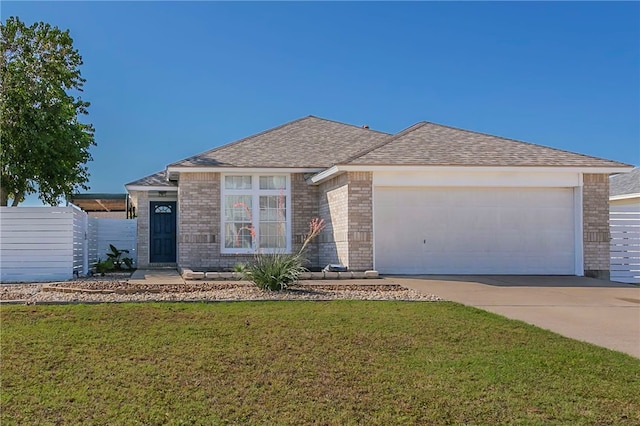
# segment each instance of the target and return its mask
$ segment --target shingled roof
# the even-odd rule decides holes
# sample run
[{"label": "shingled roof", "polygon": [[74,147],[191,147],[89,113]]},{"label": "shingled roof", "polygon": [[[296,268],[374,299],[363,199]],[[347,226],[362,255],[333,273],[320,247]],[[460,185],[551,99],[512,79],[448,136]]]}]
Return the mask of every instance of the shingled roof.
[{"label": "shingled roof", "polygon": [[177,183],[172,181],[167,180],[166,175],[166,171],[164,170],[142,178],[126,184],[125,186],[144,186],[165,187],[170,188],[177,187]]},{"label": "shingled roof", "polygon": [[[394,135],[312,116],[308,116],[171,164],[167,168],[220,167],[325,169],[335,165],[384,166],[427,166],[546,167],[602,167],[606,168],[631,167],[627,164],[515,140],[427,122],[420,122]],[[177,183],[166,179],[166,171],[161,171],[130,183],[126,186],[175,187]]]},{"label": "shingled roof", "polygon": [[373,147],[354,156],[342,164],[365,165],[415,165],[438,166],[497,166],[504,167],[513,166],[618,167],[629,167],[627,164],[500,137],[426,122],[420,122]]},{"label": "shingled roof", "polygon": [[610,196],[616,196],[632,194],[640,194],[640,167],[636,167],[631,172],[622,174],[615,175],[610,178]]},{"label": "shingled roof", "polygon": [[267,168],[326,168],[345,160],[362,151],[378,144],[390,136],[389,134],[365,128],[328,120],[312,116],[308,116],[274,128],[169,165],[169,167],[244,167]]}]

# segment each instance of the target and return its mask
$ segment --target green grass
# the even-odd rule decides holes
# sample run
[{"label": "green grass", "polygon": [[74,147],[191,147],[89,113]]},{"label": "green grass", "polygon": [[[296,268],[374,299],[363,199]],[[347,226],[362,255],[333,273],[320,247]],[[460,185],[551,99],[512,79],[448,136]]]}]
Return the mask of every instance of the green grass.
[{"label": "green grass", "polygon": [[534,424],[640,424],[640,359],[572,340],[499,316],[451,303],[337,301],[333,302],[259,302],[196,304],[134,304],[1,307],[1,424],[357,424],[484,424],[507,423]]}]

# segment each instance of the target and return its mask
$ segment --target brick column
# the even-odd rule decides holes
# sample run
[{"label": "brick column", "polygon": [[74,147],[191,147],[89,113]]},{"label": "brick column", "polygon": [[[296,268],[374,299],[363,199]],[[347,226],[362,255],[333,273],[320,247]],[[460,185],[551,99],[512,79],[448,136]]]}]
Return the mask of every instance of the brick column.
[{"label": "brick column", "polygon": [[220,173],[181,173],[178,191],[178,267],[199,270],[214,269],[220,267],[220,246],[219,242],[220,234]]},{"label": "brick column", "polygon": [[610,279],[610,239],[609,216],[609,177],[605,174],[583,174],[583,224],[584,270],[585,276],[606,279]]},{"label": "brick column", "polygon": [[135,197],[137,204],[136,208],[137,218],[137,267],[141,269],[148,268],[149,266],[149,199],[147,191],[136,191]]},{"label": "brick column", "polygon": [[[305,237],[309,231],[309,223],[314,218],[319,217],[318,204],[318,187],[309,185],[305,180],[303,173],[295,173],[291,175],[291,201],[292,221],[291,225],[292,235],[292,252],[299,252]],[[307,247],[305,251],[305,257],[310,263],[309,267],[320,267],[318,255],[319,237],[316,237]]]},{"label": "brick column", "polygon": [[320,266],[324,266],[328,264],[337,263],[347,265],[349,261],[348,254],[348,196],[347,175],[343,174],[325,182],[320,185],[318,197],[319,197],[318,205],[319,215],[325,222],[326,227],[319,237],[318,241],[319,253],[319,262]]},{"label": "brick column", "polygon": [[364,270],[373,269],[373,238],[372,199],[372,172],[348,172],[347,176],[348,188],[348,252],[349,254],[348,263],[350,270]]}]

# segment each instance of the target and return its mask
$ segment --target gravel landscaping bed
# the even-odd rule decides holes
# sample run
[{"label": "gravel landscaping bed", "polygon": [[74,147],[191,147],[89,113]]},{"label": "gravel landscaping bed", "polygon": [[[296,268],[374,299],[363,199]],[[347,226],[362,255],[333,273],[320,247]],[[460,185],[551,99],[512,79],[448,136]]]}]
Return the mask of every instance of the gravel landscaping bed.
[{"label": "gravel landscaping bed", "polygon": [[356,282],[324,281],[320,282],[304,281],[285,291],[276,292],[260,290],[248,281],[233,281],[191,282],[183,284],[147,284],[129,283],[127,279],[120,276],[113,276],[63,282],[28,284],[8,284],[0,286],[0,301],[4,302],[33,304],[44,303],[84,303],[162,301],[228,301],[251,300],[333,300],[337,299],[438,301],[442,299],[434,295],[419,293],[394,283],[382,282],[371,283]]}]

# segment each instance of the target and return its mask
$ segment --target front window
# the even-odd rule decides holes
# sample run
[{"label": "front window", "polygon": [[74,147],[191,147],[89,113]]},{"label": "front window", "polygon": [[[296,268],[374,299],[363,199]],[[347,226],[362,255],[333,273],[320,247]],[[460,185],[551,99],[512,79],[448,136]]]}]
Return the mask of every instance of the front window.
[{"label": "front window", "polygon": [[222,234],[222,253],[283,252],[290,252],[290,180],[288,175],[223,175],[222,206]]}]

